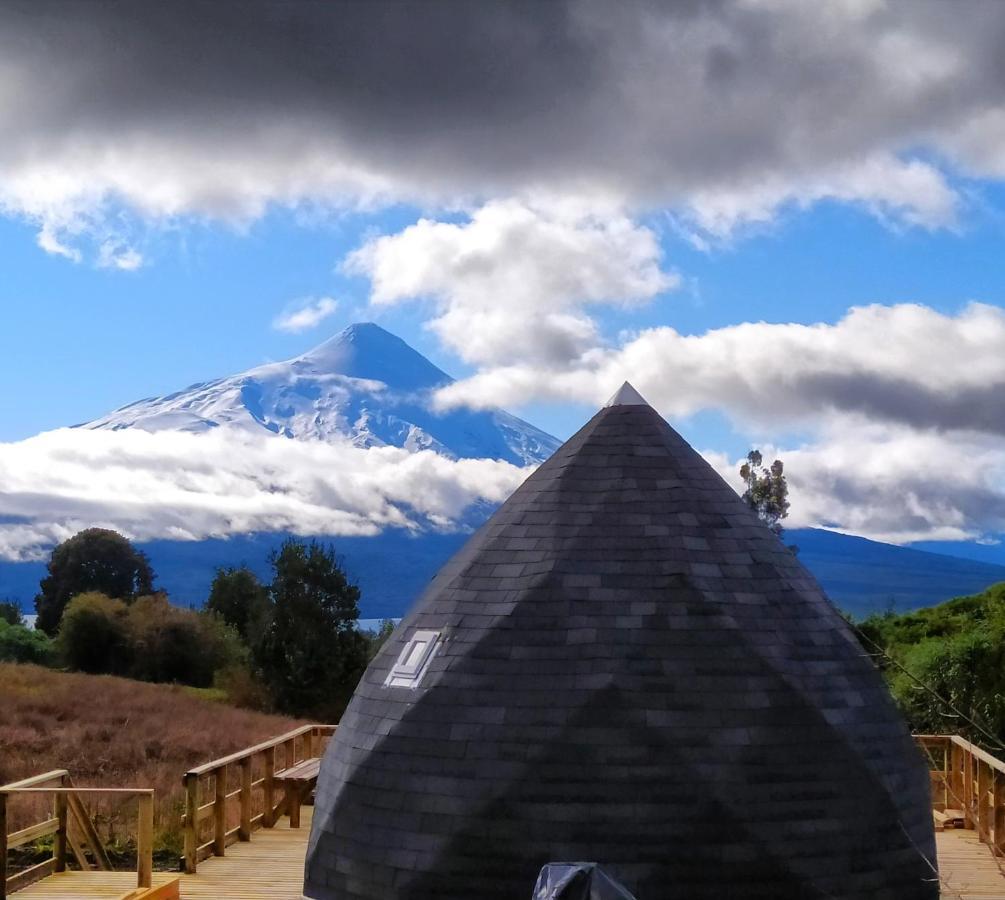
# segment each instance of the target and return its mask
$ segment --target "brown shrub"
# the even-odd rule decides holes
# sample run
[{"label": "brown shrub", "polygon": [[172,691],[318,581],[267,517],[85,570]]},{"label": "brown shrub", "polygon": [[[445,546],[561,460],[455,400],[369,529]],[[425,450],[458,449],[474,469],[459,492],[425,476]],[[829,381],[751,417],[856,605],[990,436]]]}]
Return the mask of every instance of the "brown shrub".
[{"label": "brown shrub", "polygon": [[[196,690],[173,685],[150,684],[112,676],[59,672],[33,665],[0,663],[0,785],[54,769],[67,769],[77,786],[152,787],[156,792],[156,827],[163,845],[175,845],[182,807],[182,777],[186,770],[295,728],[301,721],[237,708],[202,698]],[[131,837],[136,800],[101,799],[88,803],[104,837],[114,840]],[[51,800],[38,796],[12,798],[8,828],[12,831],[47,818]]]}]

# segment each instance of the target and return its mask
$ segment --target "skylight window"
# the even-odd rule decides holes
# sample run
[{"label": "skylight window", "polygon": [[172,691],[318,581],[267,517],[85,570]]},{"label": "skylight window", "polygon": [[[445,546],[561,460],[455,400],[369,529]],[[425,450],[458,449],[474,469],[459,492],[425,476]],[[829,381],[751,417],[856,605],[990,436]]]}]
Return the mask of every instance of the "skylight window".
[{"label": "skylight window", "polygon": [[416,630],[402,650],[395,664],[385,680],[385,686],[413,688],[418,686],[438,648],[440,640],[440,632],[428,630]]}]

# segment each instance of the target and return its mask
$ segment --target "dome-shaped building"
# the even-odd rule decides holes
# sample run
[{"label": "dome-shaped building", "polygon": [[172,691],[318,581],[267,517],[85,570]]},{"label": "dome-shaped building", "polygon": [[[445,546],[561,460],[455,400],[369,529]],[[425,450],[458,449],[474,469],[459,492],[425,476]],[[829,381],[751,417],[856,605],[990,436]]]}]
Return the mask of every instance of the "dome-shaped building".
[{"label": "dome-shaped building", "polygon": [[908,900],[938,897],[927,771],[877,672],[811,575],[698,454],[628,386],[526,481],[438,575],[365,673],[323,761],[305,873],[305,895],[320,900],[528,900],[541,865],[553,861],[596,861],[642,900],[857,898]]}]

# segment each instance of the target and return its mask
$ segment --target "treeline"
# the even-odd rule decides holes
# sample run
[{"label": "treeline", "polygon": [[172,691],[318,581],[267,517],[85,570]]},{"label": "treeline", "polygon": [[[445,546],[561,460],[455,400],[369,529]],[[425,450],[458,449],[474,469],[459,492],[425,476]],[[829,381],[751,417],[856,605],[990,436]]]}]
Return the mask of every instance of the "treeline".
[{"label": "treeline", "polygon": [[1005,583],[998,583],[979,594],[957,598],[944,603],[907,614],[874,615],[858,623],[863,645],[874,657],[884,673],[894,697],[915,733],[953,732],[983,745],[990,742],[980,729],[989,730],[999,743],[1005,742]]},{"label": "treeline", "polygon": [[166,593],[155,589],[155,575],[146,556],[117,532],[97,528],[83,531],[54,548],[35,600],[37,614],[36,631],[26,628],[15,603],[0,604],[0,660],[37,663],[96,674],[114,674],[145,681],[178,683],[200,688],[214,687],[237,705],[330,721],[338,719],[373,653],[391,630],[387,622],[377,634],[359,632],[359,589],[349,581],[330,545],[289,539],[270,558],[272,580],[263,584],[248,567],[218,569],[205,604],[200,610],[172,605]]}]

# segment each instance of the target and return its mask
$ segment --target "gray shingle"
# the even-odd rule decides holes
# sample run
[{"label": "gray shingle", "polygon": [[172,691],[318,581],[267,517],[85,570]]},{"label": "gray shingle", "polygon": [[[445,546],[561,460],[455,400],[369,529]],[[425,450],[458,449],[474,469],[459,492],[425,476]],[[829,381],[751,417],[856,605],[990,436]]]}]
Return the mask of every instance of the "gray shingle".
[{"label": "gray shingle", "polygon": [[[320,900],[527,900],[540,866],[556,859],[596,860],[642,899],[934,898],[939,894],[926,859],[935,859],[926,770],[881,681],[812,577],[705,462],[648,406],[606,407],[552,456],[441,571],[366,672],[324,759],[305,874],[305,895]],[[418,689],[384,687],[386,674],[416,629],[440,630],[445,638]]]}]

